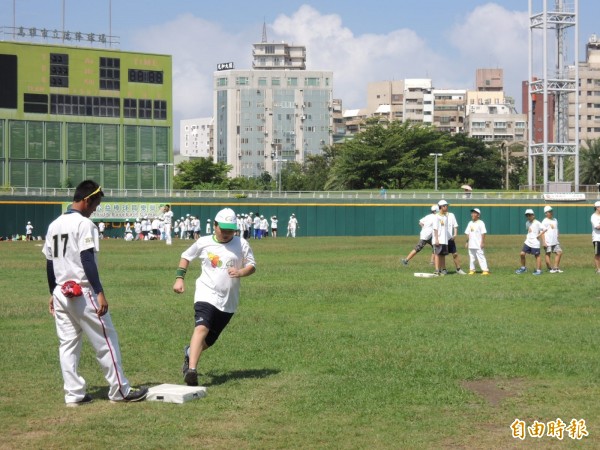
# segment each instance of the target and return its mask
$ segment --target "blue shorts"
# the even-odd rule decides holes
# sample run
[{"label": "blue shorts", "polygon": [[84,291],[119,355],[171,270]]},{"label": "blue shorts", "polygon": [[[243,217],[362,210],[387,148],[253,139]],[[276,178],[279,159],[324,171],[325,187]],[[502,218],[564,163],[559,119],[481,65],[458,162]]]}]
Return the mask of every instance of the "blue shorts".
[{"label": "blue shorts", "polygon": [[522,248],[522,253],[529,254],[536,256],[540,255],[541,250],[539,249],[541,248],[532,248],[524,244]]}]

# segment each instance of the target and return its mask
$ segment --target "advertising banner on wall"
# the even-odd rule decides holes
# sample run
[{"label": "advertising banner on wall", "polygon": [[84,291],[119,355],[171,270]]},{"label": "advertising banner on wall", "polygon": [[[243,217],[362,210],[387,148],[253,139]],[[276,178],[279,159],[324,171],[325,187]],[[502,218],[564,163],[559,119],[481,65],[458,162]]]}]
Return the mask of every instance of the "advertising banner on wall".
[{"label": "advertising banner on wall", "polygon": [[[151,217],[157,217],[161,215],[164,203],[148,202],[104,202],[99,205],[97,209],[90,218],[92,221],[118,222],[135,221],[136,218],[142,218],[146,216]],[[67,210],[72,203],[68,202],[63,204],[63,210]]]}]

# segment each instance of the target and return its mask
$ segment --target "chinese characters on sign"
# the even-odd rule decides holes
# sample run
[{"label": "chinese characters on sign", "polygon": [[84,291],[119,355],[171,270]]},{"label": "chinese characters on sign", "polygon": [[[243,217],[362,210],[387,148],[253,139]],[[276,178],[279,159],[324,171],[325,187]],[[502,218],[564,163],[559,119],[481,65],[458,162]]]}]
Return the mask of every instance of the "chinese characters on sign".
[{"label": "chinese characters on sign", "polygon": [[575,440],[580,440],[584,437],[589,436],[584,418],[580,420],[572,419],[568,425],[559,418],[553,421],[546,422],[546,423],[535,420],[531,425],[527,426],[526,422],[517,418],[513,422],[510,426],[513,438],[523,440],[528,436],[532,438],[541,438],[545,436],[562,440],[565,436]]},{"label": "chinese characters on sign", "polygon": [[51,30],[45,28],[29,27],[11,27],[3,26],[3,34],[7,36],[12,36],[15,38],[24,38],[31,39],[40,38],[45,40],[50,39],[76,43],[87,42],[91,44],[96,43],[112,45],[119,45],[119,40],[118,36],[112,36],[102,33],[86,33],[55,29]]},{"label": "chinese characters on sign", "polygon": [[[141,218],[145,216],[152,217],[157,217],[162,213],[160,209],[162,205],[161,203],[120,202],[103,202],[91,216],[92,220],[102,219],[110,222],[112,221],[119,222]],[[63,210],[67,210],[71,203],[67,202],[63,204]]]}]

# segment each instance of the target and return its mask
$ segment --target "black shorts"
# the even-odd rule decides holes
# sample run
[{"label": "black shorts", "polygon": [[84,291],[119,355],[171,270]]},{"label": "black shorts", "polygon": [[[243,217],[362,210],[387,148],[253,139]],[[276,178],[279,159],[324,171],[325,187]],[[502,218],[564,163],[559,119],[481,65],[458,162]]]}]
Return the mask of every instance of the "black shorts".
[{"label": "black shorts", "polygon": [[195,316],[195,326],[204,326],[209,329],[205,342],[208,347],[212,346],[217,340],[222,331],[227,325],[233,316],[233,313],[228,313],[221,311],[209,303],[203,302],[194,302]]},{"label": "black shorts", "polygon": [[456,244],[454,239],[448,241],[448,254],[453,254],[457,253],[457,251]]},{"label": "black shorts", "polygon": [[595,241],[593,242],[594,248],[594,255],[596,256],[600,256],[600,241]]},{"label": "black shorts", "polygon": [[448,245],[444,244],[440,244],[442,245],[436,245],[432,248],[434,248],[434,253],[437,255],[448,255]]}]

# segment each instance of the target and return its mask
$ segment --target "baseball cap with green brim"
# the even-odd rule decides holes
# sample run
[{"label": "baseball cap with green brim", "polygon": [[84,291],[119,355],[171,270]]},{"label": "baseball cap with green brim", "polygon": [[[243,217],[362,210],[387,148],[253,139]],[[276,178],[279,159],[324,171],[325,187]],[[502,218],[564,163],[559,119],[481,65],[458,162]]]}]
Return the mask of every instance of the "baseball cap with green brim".
[{"label": "baseball cap with green brim", "polygon": [[223,208],[225,209],[220,210],[215,217],[215,220],[218,224],[221,229],[230,230],[238,230],[237,223],[237,219],[235,213],[232,209],[228,208]]}]

